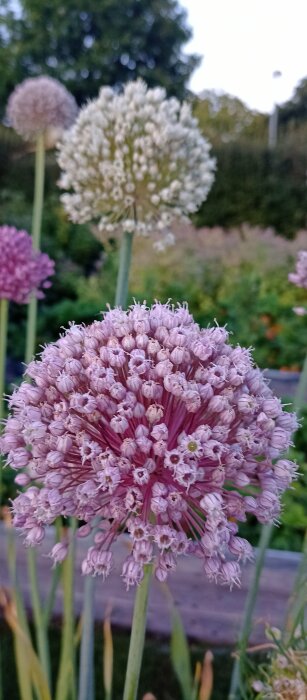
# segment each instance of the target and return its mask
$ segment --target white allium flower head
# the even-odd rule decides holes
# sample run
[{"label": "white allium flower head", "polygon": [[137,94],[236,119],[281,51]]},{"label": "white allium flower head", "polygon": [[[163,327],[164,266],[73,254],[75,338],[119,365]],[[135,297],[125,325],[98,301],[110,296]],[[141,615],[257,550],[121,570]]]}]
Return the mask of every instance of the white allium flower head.
[{"label": "white allium flower head", "polygon": [[51,129],[57,129],[61,130],[70,127],[76,117],[78,111],[78,107],[72,94],[58,81],[48,76],[42,76],[28,79],[27,79],[17,86],[9,98],[7,106],[7,118],[9,123],[21,137],[27,140],[35,139],[41,133],[45,133]]},{"label": "white allium flower head", "polygon": [[210,145],[200,132],[197,121],[192,115],[190,106],[186,103],[180,104],[176,98],[167,99],[163,88],[148,89],[142,79],[126,84],[121,94],[107,86],[102,88],[97,99],[90,102],[81,110],[75,123],[64,136],[59,149],[58,160],[62,173],[59,184],[66,192],[61,199],[72,221],[79,223],[91,221],[97,224],[98,236],[118,234],[127,231],[145,235],[155,232],[159,234],[159,245],[161,248],[161,233],[167,245],[171,240],[170,226],[174,220],[184,220],[197,209],[206,198],[214,179],[215,160],[210,157]]}]

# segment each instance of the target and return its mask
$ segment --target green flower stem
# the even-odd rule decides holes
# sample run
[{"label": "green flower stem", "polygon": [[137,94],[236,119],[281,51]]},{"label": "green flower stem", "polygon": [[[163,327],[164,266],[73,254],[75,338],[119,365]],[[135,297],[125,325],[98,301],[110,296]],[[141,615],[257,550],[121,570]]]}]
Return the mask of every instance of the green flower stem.
[{"label": "green flower stem", "polygon": [[[46,598],[44,602],[43,618],[43,622],[47,630],[52,615],[56,592],[61,577],[62,571],[61,565],[56,565],[53,569],[51,578],[50,587]],[[55,522],[55,544],[61,541],[62,527],[61,518],[59,516]]]},{"label": "green flower stem", "polygon": [[57,589],[61,576],[61,566],[57,565],[53,570],[52,574],[50,587],[47,598],[44,605],[43,616],[43,622],[46,628],[48,627],[51,617]]},{"label": "green flower stem", "polygon": [[36,337],[37,308],[37,299],[34,297],[32,297],[28,305],[28,314],[26,332],[26,339],[25,362],[28,365],[31,361],[35,353]]},{"label": "green flower stem", "polygon": [[27,558],[29,575],[31,590],[32,605],[35,625],[35,632],[38,654],[43,671],[48,685],[51,689],[50,660],[49,647],[47,630],[44,621],[44,612],[42,607],[38,585],[37,553],[33,548],[29,548]]},{"label": "green flower stem", "polygon": [[120,248],[119,263],[115,300],[115,306],[120,306],[124,309],[126,308],[128,293],[129,276],[132,252],[133,232],[124,232],[121,242]]},{"label": "green flower stem", "polygon": [[[7,558],[10,575],[10,582],[19,625],[27,638],[31,638],[23,597],[18,581],[17,570],[16,535],[12,525],[7,529]],[[24,653],[24,647],[18,638],[14,634],[14,651],[16,666],[17,676],[20,694],[20,700],[33,700],[32,686],[27,666],[28,660]]]},{"label": "green flower stem", "polygon": [[[78,695],[78,700],[94,700],[95,693],[94,692],[94,600],[96,579],[93,576],[87,575],[84,580],[84,601],[82,615],[82,630],[80,654],[79,684]],[[100,520],[99,516],[94,522],[89,546],[93,544]]]},{"label": "green flower stem", "polygon": [[[43,206],[44,190],[45,164],[45,157],[44,134],[40,133],[37,139],[36,145],[35,168],[34,199],[33,208],[32,231],[32,242],[34,250],[40,250],[40,245],[41,229]],[[32,297],[28,306],[28,319],[26,337],[26,344],[25,361],[27,365],[30,362],[35,352],[36,330],[37,310],[37,299]]]},{"label": "green flower stem", "polygon": [[307,387],[307,353],[306,355],[303,367],[301,372],[299,381],[293,404],[294,405],[294,409],[299,415],[306,401]]},{"label": "green flower stem", "polygon": [[286,633],[287,641],[289,642],[294,635],[297,627],[304,617],[306,607],[307,595],[307,531],[306,529],[303,545],[301,559],[288,605],[284,628]]},{"label": "green flower stem", "polygon": [[38,134],[36,145],[35,170],[34,199],[32,229],[32,235],[33,247],[36,251],[40,249],[41,228],[43,207],[45,170],[45,156],[44,133]]},{"label": "green flower stem", "polygon": [[[307,531],[306,529],[303,546],[301,563],[299,567],[289,603],[285,624],[285,629],[289,636],[294,633],[295,628],[298,623],[298,618],[306,600],[307,586]],[[305,403],[305,399],[307,392],[307,353],[306,355],[297,390],[294,401],[294,408],[298,415],[299,415]]]},{"label": "green flower stem", "polygon": [[80,664],[79,681],[78,700],[94,700],[94,670],[93,665],[94,643],[94,596],[96,579],[92,576],[88,574],[85,578],[84,589],[82,624],[82,631],[80,655]]},{"label": "green flower stem", "polygon": [[[244,611],[243,620],[238,643],[239,657],[234,663],[228,700],[236,700],[238,696],[238,692],[241,682],[241,669],[243,665],[245,655],[252,624],[252,618],[259,588],[261,572],[263,567],[266,550],[269,544],[274,525],[270,524],[262,526],[253,578],[250,589],[248,594]],[[305,398],[307,391],[307,354],[306,356],[293,403],[293,406],[298,416],[301,411],[305,402]]]},{"label": "green flower stem", "polygon": [[9,303],[7,299],[0,299],[0,420],[2,420],[4,416],[4,402],[5,382],[6,360],[7,338],[8,314],[8,305]]},{"label": "green flower stem", "polygon": [[137,589],[135,599],[131,633],[129,650],[124,689],[123,700],[136,700],[143,653],[146,625],[147,605],[148,601],[149,587],[152,571],[152,565],[147,565],[144,569],[144,577]]},{"label": "green flower stem", "polygon": [[[28,567],[31,584],[32,601],[39,657],[50,688],[50,662],[47,631],[44,621],[44,611],[42,610],[38,587],[38,579],[36,561],[36,554],[33,550],[29,550],[28,555]],[[45,153],[44,134],[43,132],[38,135],[36,143],[35,164],[34,201],[33,206],[32,229],[32,243],[34,250],[40,250],[40,242],[43,206],[44,190],[45,168]],[[27,365],[30,362],[35,352],[37,313],[37,299],[32,297],[28,306],[28,316],[26,334],[26,342],[25,361]]]},{"label": "green flower stem", "polygon": [[67,557],[62,565],[63,577],[63,603],[64,611],[60,663],[55,696],[55,700],[76,700],[75,654],[74,639],[74,577],[75,555],[75,541],[76,521],[72,519],[69,530],[71,538]]},{"label": "green flower stem", "polygon": [[239,656],[234,663],[228,700],[238,700],[238,692],[241,682],[241,669],[252,626],[252,617],[258,593],[260,579],[266,552],[272,534],[273,524],[262,526],[261,532],[251,587],[248,592],[243,615],[243,619],[239,637],[238,648]]},{"label": "green flower stem", "polygon": [[[8,321],[8,299],[1,299],[0,302],[0,420],[4,419],[4,396],[5,388],[6,366],[7,331]],[[0,458],[0,507],[2,503],[2,473],[3,465],[2,458]],[[1,424],[0,429],[1,431]]]},{"label": "green flower stem", "polygon": [[[94,596],[95,582],[92,576],[87,576],[85,580],[84,593],[83,624],[82,629],[79,682],[78,700],[93,700],[94,696],[94,681],[93,662],[94,640]],[[121,240],[115,302],[115,306],[120,306],[126,308],[128,292],[129,276],[132,252],[133,232],[124,232]],[[142,647],[143,646],[145,630],[144,628]]]}]

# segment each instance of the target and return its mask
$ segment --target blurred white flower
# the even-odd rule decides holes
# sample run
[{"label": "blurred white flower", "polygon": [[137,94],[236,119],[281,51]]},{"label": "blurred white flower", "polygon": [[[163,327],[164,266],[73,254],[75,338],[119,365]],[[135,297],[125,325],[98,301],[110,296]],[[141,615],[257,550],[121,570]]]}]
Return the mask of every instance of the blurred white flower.
[{"label": "blurred white flower", "polygon": [[171,243],[170,226],[174,220],[184,220],[197,209],[206,198],[214,179],[215,160],[210,157],[210,145],[202,135],[187,103],[180,104],[176,98],[167,99],[165,90],[160,88],[149,89],[141,79],[127,84],[120,95],[109,87],[102,88],[97,99],[90,102],[81,110],[75,123],[65,135],[59,149],[58,160],[62,173],[59,184],[62,189],[67,190],[61,199],[72,221],[80,223],[91,221],[97,223],[98,237],[129,231],[144,235],[155,232],[164,236],[164,245]]}]

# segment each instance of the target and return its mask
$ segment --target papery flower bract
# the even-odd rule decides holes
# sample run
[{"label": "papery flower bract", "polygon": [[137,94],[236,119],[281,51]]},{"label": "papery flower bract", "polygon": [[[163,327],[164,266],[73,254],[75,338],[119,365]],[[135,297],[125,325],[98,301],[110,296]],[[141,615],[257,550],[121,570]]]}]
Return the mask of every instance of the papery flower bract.
[{"label": "papery flower bract", "polygon": [[32,293],[38,298],[43,298],[44,294],[42,290],[51,286],[51,282],[47,278],[54,274],[54,262],[50,259],[48,255],[34,250],[32,246],[32,240],[29,234],[24,230],[18,230],[14,227],[4,225],[0,227],[0,298],[10,300],[20,304],[27,303]]},{"label": "papery flower bract", "polygon": [[160,247],[172,242],[170,226],[175,219],[182,219],[194,212],[206,198],[214,178],[215,161],[209,156],[210,146],[202,135],[187,103],[180,104],[176,98],[166,99],[165,90],[161,88],[149,89],[141,79],[127,84],[121,94],[108,87],[102,88],[97,99],[90,102],[82,109],[74,125],[64,136],[58,157],[59,164],[63,171],[59,183],[61,188],[70,191],[60,197],[72,221],[80,223],[91,221],[98,223],[98,233],[107,234],[128,231],[146,235],[155,231],[165,236],[156,243]]},{"label": "papery flower bract", "polygon": [[7,118],[9,123],[23,138],[31,140],[36,138],[39,134],[55,128],[62,130],[70,127],[77,115],[78,108],[74,98],[60,82],[48,76],[39,76],[41,77],[30,78],[25,80],[17,86],[9,98],[7,106]]},{"label": "papery flower bract", "polygon": [[15,391],[10,401],[12,415],[8,418],[2,440],[2,451],[8,454],[8,465],[31,478],[30,484],[13,502],[14,524],[26,534],[26,543],[32,544],[41,539],[41,530],[59,516],[73,516],[85,523],[80,530],[81,537],[88,534],[91,525],[100,517],[100,527],[82,565],[82,572],[107,576],[112,566],[111,544],[121,532],[128,529],[133,547],[123,566],[123,578],[128,586],[143,579],[143,565],[155,559],[156,575],[161,582],[175,569],[178,555],[190,553],[202,558],[204,569],[209,579],[231,584],[240,582],[240,561],[252,556],[252,548],[246,540],[237,536],[237,521],[244,521],[247,513],[252,513],[263,523],[277,519],[280,508],[280,495],[295,477],[295,464],[278,456],[290,445],[291,434],[297,423],[295,415],[283,411],[280,401],[273,396],[260,370],[253,367],[249,351],[229,344],[226,329],[217,327],[200,330],[185,305],[175,308],[157,303],[150,308],[136,303],[126,312],[118,308],[105,313],[104,318],[87,327],[72,325],[63,337],[43,350],[40,360],[31,362],[26,372],[33,383],[25,382]]}]

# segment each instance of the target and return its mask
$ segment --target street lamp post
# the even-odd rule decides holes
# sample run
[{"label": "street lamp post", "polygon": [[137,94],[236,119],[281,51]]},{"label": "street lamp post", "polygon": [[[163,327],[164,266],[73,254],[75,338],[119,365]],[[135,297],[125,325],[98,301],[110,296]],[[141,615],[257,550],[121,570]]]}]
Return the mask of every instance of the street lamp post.
[{"label": "street lamp post", "polygon": [[[275,148],[277,144],[278,130],[278,105],[276,99],[271,113],[269,119],[268,142],[269,148]],[[280,71],[273,71],[273,79],[278,78],[282,75]]]}]

